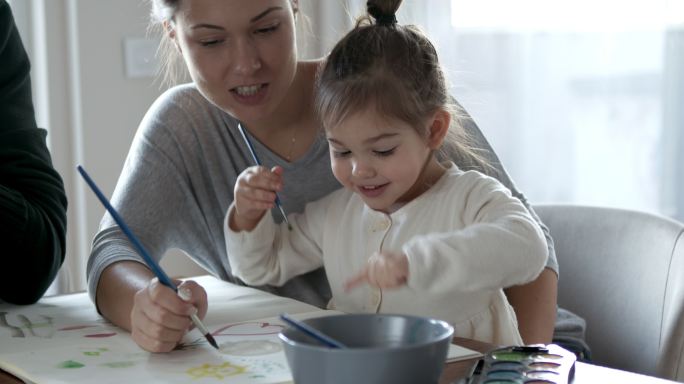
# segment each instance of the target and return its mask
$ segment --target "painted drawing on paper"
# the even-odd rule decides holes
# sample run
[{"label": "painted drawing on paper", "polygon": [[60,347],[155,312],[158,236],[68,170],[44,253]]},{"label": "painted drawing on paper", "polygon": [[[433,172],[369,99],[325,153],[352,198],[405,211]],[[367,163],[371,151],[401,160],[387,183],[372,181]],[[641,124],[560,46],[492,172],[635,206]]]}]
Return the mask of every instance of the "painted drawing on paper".
[{"label": "painted drawing on paper", "polygon": [[165,354],[152,354],[142,350],[131,340],[130,335],[101,318],[87,300],[82,306],[74,306],[73,302],[67,307],[59,305],[15,307],[4,304],[0,309],[0,367],[35,383],[66,382],[74,383],[89,382],[96,376],[101,383],[113,382],[182,383],[196,380],[201,383],[214,382],[247,383],[283,383],[291,381],[291,377],[278,334],[285,327],[274,319],[206,325],[221,347],[218,351],[208,346],[206,340],[195,331],[189,333],[176,350]]}]

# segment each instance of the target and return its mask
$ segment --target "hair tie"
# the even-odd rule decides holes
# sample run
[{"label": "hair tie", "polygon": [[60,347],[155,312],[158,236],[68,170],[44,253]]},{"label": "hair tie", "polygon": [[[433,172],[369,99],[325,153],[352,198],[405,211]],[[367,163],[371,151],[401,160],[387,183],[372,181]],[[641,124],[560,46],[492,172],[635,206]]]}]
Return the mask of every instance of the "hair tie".
[{"label": "hair tie", "polygon": [[369,1],[367,4],[367,10],[370,15],[375,19],[377,25],[384,26],[392,26],[397,24],[396,16],[394,13],[390,14],[384,13],[377,5],[373,4]]}]

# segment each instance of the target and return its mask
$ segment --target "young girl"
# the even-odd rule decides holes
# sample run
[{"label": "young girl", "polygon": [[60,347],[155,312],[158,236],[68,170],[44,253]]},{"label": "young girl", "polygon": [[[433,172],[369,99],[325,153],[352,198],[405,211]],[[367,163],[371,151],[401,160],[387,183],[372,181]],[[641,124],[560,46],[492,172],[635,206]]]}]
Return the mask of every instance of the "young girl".
[{"label": "young girl", "polygon": [[[282,189],[282,168],[250,167],[241,174],[235,186],[235,200],[226,214],[225,233],[227,253],[234,274],[249,284],[283,284],[291,278],[324,266],[333,294],[327,307],[347,312],[403,313],[440,318],[452,324],[459,336],[505,345],[522,343],[514,313],[503,292],[504,287],[532,281],[544,267],[548,252],[543,233],[520,201],[498,181],[475,171],[462,172],[453,162],[441,162],[435,152],[441,148],[452,124],[446,84],[432,43],[415,27],[398,25],[394,15],[402,0],[369,1],[368,14],[332,51],[320,77],[316,104],[328,140],[334,177],[345,187],[305,207],[304,213],[289,215],[292,231],[285,224],[277,225],[267,211],[274,207],[275,191]],[[452,144],[459,156],[478,160],[460,135]]]}]

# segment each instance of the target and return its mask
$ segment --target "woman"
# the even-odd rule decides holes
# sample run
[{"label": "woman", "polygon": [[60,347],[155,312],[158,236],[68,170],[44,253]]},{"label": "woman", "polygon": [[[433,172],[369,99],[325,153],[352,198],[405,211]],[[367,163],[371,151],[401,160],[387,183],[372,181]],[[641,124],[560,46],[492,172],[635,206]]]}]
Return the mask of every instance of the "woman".
[{"label": "woman", "polygon": [[[316,73],[322,61],[298,61],[295,37],[296,0],[221,1],[209,0],[154,0],[153,13],[164,28],[166,36],[183,58],[194,83],[172,88],[156,101],[142,121],[111,201],[153,254],[160,258],[170,248],[181,248],[204,267],[222,279],[235,282],[224,250],[222,220],[233,198],[233,188],[239,173],[253,163],[237,127],[239,121],[246,129],[264,166],[282,166],[288,181],[279,194],[286,213],[300,211],[305,203],[319,198],[339,188],[330,169],[327,146],[313,109],[313,91]],[[110,218],[104,216],[88,265],[89,291],[103,316],[131,332],[133,339],[144,349],[157,352],[172,350],[190,326],[189,314],[197,310],[202,318],[207,310],[206,292],[194,282],[184,283],[193,295],[187,303],[156,281]],[[550,342],[556,310],[557,267],[551,241],[546,230],[550,252],[549,263],[537,280],[524,286],[509,288],[506,293],[517,313],[520,331],[525,342]],[[322,306],[331,294],[321,270],[291,281],[275,292]],[[499,164],[487,143],[474,125],[467,126],[482,148],[491,154],[490,163]],[[499,169],[500,181],[516,192],[504,170]]]}]

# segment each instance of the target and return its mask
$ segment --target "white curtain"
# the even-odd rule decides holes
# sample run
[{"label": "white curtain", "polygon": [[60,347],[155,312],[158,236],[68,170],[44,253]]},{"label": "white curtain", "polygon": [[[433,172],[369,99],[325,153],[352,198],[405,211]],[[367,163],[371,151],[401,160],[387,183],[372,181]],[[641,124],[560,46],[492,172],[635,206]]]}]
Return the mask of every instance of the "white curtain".
[{"label": "white curtain", "polygon": [[[517,184],[533,202],[562,202],[619,207],[660,213],[684,221],[684,104],[684,0],[518,0],[405,0],[398,15],[399,22],[416,24],[422,27],[437,45],[441,60],[449,76],[453,94],[475,118]],[[344,6],[357,12],[363,9],[364,1],[350,1]],[[331,11],[341,6],[329,4]]]},{"label": "white curtain", "polygon": [[9,2],[23,43],[31,62],[31,80],[33,91],[33,101],[38,126],[48,131],[47,144],[51,154],[53,165],[62,177],[68,200],[66,246],[66,256],[58,275],[45,295],[50,295],[84,290],[86,286],[85,269],[86,259],[90,245],[90,237],[85,223],[84,190],[82,185],[76,183],[73,164],[80,163],[82,127],[79,116],[80,106],[78,94],[79,86],[77,75],[79,71],[75,59],[78,48],[74,43],[77,37],[75,22],[75,12],[76,0],[15,0]]}]

